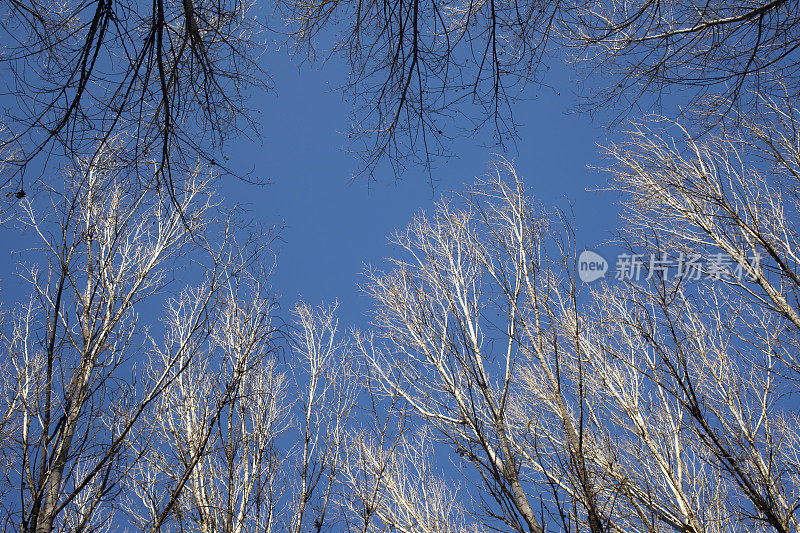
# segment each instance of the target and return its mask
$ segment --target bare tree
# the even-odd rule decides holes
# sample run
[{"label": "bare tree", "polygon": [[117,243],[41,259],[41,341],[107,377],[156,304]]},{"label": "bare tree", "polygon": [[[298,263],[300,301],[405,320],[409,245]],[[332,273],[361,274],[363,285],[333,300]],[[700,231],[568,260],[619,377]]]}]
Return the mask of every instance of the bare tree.
[{"label": "bare tree", "polygon": [[644,321],[640,313],[624,313],[626,329],[638,333],[653,350],[660,348],[658,369],[670,378],[663,387],[679,399],[696,438],[702,441],[730,495],[733,510],[749,528],[790,532],[798,527],[797,506],[800,496],[796,475],[799,460],[791,448],[797,440],[798,422],[790,407],[797,397],[798,286],[797,281],[797,205],[798,154],[796,109],[773,100],[765,100],[763,113],[746,121],[740,134],[713,137],[702,143],[692,138],[683,127],[674,126],[686,139],[679,145],[664,142],[655,132],[642,128],[632,134],[627,145],[610,146],[609,153],[619,162],[613,169],[616,185],[630,194],[631,222],[642,246],[663,241],[673,253],[725,254],[730,264],[707,273],[717,281],[696,294],[683,284],[658,286],[634,301],[636,305],[646,305],[657,320]]},{"label": "bare tree", "polygon": [[318,532],[336,522],[338,509],[337,491],[342,491],[341,471],[345,466],[345,441],[356,391],[351,368],[350,345],[337,334],[338,322],[335,316],[337,305],[313,308],[300,302],[295,309],[298,328],[294,341],[293,375],[297,390],[295,406],[299,437],[295,453],[287,467],[292,477],[291,484],[293,488],[289,529],[292,533],[308,531]]},{"label": "bare tree", "polygon": [[125,165],[147,183],[155,160],[157,183],[176,194],[172,177],[190,169],[197,158],[231,173],[222,144],[235,133],[256,125],[244,103],[249,89],[267,86],[267,77],[257,60],[263,47],[254,2],[209,2],[153,0],[149,3],[98,0],[89,2],[58,2],[29,0],[3,2],[0,67],[5,71],[3,93],[16,101],[5,118],[0,146],[9,173],[1,183],[12,186],[11,194],[23,191],[24,182],[37,182],[51,170],[51,159],[58,165],[58,156],[92,158],[98,143],[116,139],[127,146]]},{"label": "bare tree", "polygon": [[165,349],[157,351],[150,371],[157,375],[172,367],[175,377],[161,396],[158,407],[148,412],[147,423],[134,443],[142,450],[143,459],[137,463],[128,482],[135,496],[128,499],[127,510],[141,529],[155,531],[172,524],[182,531],[218,532],[271,531],[276,521],[275,509],[280,491],[276,485],[280,478],[281,456],[276,441],[286,426],[285,376],[277,370],[274,357],[276,333],[272,326],[271,299],[266,296],[264,282],[243,272],[229,283],[209,330],[195,339],[196,344],[178,356],[179,365],[172,364],[176,356],[170,347],[191,343],[187,326],[205,290],[186,291],[170,305],[169,328]]},{"label": "bare tree", "polygon": [[342,84],[356,103],[349,138],[368,169],[383,156],[399,166],[408,159],[430,164],[432,158],[447,152],[447,142],[456,135],[484,130],[498,146],[516,137],[517,126],[513,116],[513,102],[532,96],[523,89],[547,87],[545,73],[552,64],[567,61],[580,64],[587,74],[581,91],[590,110],[610,109],[620,117],[642,109],[648,110],[678,93],[689,96],[675,102],[707,119],[709,111],[702,102],[725,117],[749,113],[762,95],[791,97],[795,103],[800,92],[797,39],[800,28],[800,11],[796,2],[781,0],[747,0],[707,2],[700,6],[688,0],[666,3],[655,1],[613,2],[585,0],[554,2],[543,0],[526,2],[490,1],[344,1],[289,0],[284,3],[298,41],[313,53],[317,42],[329,38],[328,27],[338,27],[335,51],[349,60],[352,75]]},{"label": "bare tree", "polygon": [[[271,318],[271,305],[262,283],[251,277],[247,282],[237,281],[231,285],[214,330],[198,344],[195,355],[162,395],[159,408],[150,412],[148,428],[140,433],[136,442],[144,452],[129,481],[135,495],[127,501],[127,510],[140,528],[153,531],[173,527],[182,531],[220,532],[267,531],[321,531],[335,520],[334,492],[342,463],[343,441],[354,390],[349,381],[347,347],[336,335],[335,307],[312,308],[299,303],[296,310],[299,329],[294,336],[294,356],[285,370],[280,370]],[[166,338],[169,347],[185,336],[186,317],[196,306],[197,292],[187,292],[173,304],[170,322],[173,333]],[[164,349],[153,368],[156,373],[173,359],[171,351]]]},{"label": "bare tree", "polygon": [[[628,194],[631,229],[642,234],[654,234],[667,243],[673,243],[678,251],[711,253],[719,250],[729,255],[752,280],[752,284],[734,284],[773,313],[790,321],[793,327],[800,326],[798,311],[796,248],[797,183],[800,176],[799,115],[791,101],[766,99],[762,102],[763,112],[745,120],[742,128],[711,137],[704,143],[694,139],[684,127],[674,123],[671,131],[660,131],[645,124],[635,128],[625,142],[608,147],[608,155],[619,164],[612,168],[615,187]],[[763,259],[756,268],[750,264],[755,256]],[[669,141],[671,133],[684,142]]]},{"label": "bare tree", "polygon": [[668,3],[639,1],[621,3],[596,1],[579,2],[565,9],[563,31],[577,51],[575,57],[588,71],[601,73],[601,83],[591,105],[600,105],[619,100],[624,108],[649,108],[653,104],[641,97],[649,93],[668,96],[679,88],[694,101],[681,103],[686,109],[704,99],[712,108],[722,112],[745,113],[765,95],[776,97],[789,95],[795,103],[800,93],[798,38],[800,34],[800,9],[796,2],[781,0],[713,1],[702,5],[681,1]]},{"label": "bare tree", "polygon": [[[698,7],[689,1],[610,3],[592,0],[515,2],[503,1],[348,1],[286,0],[277,3],[298,46],[313,58],[317,49],[332,50],[348,59],[351,73],[342,83],[354,101],[349,139],[367,174],[385,159],[398,168],[413,160],[429,165],[435,156],[448,153],[448,143],[457,135],[484,130],[499,147],[517,136],[513,102],[532,95],[523,91],[529,84],[541,89],[548,63],[565,59],[581,62],[591,74],[586,87],[592,109],[621,102],[621,110],[649,108],[675,88],[688,89],[694,105],[704,98],[726,117],[749,112],[760,95],[798,97],[797,41],[800,16],[796,2],[781,0],[714,2]],[[58,155],[89,157],[100,140],[126,139],[129,168],[146,175],[155,161],[159,184],[173,191],[172,173],[191,167],[197,158],[234,174],[224,157],[224,141],[255,126],[246,104],[249,89],[269,86],[259,59],[264,45],[256,12],[273,7],[250,1],[234,3],[154,0],[146,5],[98,0],[91,2],[6,1],[2,64],[9,74],[5,93],[17,100],[5,118],[0,143],[11,199],[24,192],[24,181],[38,181]]]},{"label": "bare tree", "polygon": [[460,509],[456,491],[450,488],[442,476],[437,475],[431,451],[435,442],[428,436],[424,428],[412,436],[401,436],[398,442],[391,442],[389,446],[371,439],[363,433],[356,433],[351,441],[350,458],[346,464],[343,477],[350,491],[351,502],[358,505],[348,507],[348,512],[360,515],[366,505],[370,509],[369,521],[353,520],[354,529],[365,532],[394,531],[405,533],[419,532],[428,533],[453,533],[465,531],[464,516]]},{"label": "bare tree", "polygon": [[510,108],[526,84],[536,81],[554,23],[558,3],[545,1],[522,4],[495,0],[476,2],[427,2],[416,0],[408,2],[291,0],[283,4],[298,43],[314,56],[317,36],[327,34],[331,26],[344,26],[332,50],[344,55],[350,63],[351,74],[344,86],[356,103],[349,135],[352,149],[363,161],[363,170],[370,171],[376,163],[386,158],[399,168],[409,159],[429,164],[432,158],[447,152],[447,142],[454,137],[453,125],[468,134],[485,127],[492,131],[492,140],[499,145],[516,136],[516,126]]},{"label": "bare tree", "polygon": [[[165,193],[154,195],[148,186],[137,187],[119,176],[109,147],[101,155],[70,172],[64,191],[53,189],[36,201],[49,203],[50,210],[36,207],[26,198],[22,201],[29,233],[40,241],[27,255],[33,262],[23,276],[33,290],[29,304],[18,311],[4,336],[3,364],[10,370],[3,380],[2,451],[6,468],[3,473],[3,520],[6,527],[29,531],[49,531],[54,528],[91,529],[107,526],[119,507],[119,492],[138,456],[129,441],[139,430],[143,417],[193,357],[192,344],[207,328],[216,296],[223,284],[249,263],[262,245],[233,248],[223,228],[222,239],[213,238],[209,215],[215,208],[200,169],[181,183],[177,204]],[[159,372],[144,376],[139,356],[150,343],[145,325],[140,323],[138,310],[173,282],[173,273],[191,249],[204,283],[182,325],[182,334],[164,355]]]},{"label": "bare tree", "polygon": [[516,531],[544,532],[544,521],[538,509],[539,497],[532,489],[532,476],[550,473],[536,457],[536,448],[528,449],[531,459],[520,452],[530,427],[521,427],[512,414],[516,397],[515,382],[522,352],[533,351],[544,374],[541,398],[564,427],[559,443],[567,438],[584,486],[573,487],[576,497],[586,497],[586,511],[594,514],[592,480],[580,463],[583,456],[577,426],[559,381],[558,360],[550,345],[548,317],[550,292],[563,289],[545,271],[547,261],[541,238],[548,231],[543,218],[536,218],[518,183],[516,188],[509,188],[499,181],[475,192],[469,209],[459,210],[444,202],[431,219],[421,214],[405,232],[399,233],[393,241],[409,253],[410,261],[394,260],[396,269],[388,274],[374,273],[369,291],[376,300],[377,323],[388,344],[384,349],[365,345],[364,354],[387,394],[400,396],[481,476],[485,519]]},{"label": "bare tree", "polygon": [[[714,149],[691,142],[683,156],[659,139],[644,133],[625,148],[614,147],[619,183],[632,193],[633,235],[652,237],[638,243],[657,254],[673,254],[688,249],[727,255],[730,268],[703,279],[670,279],[654,271],[645,282],[613,285],[583,295],[573,273],[575,257],[570,228],[534,210],[510,167],[510,185],[499,174],[458,200],[444,201],[430,218],[423,214],[393,239],[409,258],[393,260],[394,270],[370,274],[379,340],[360,344],[372,378],[388,398],[396,398],[451,451],[453,460],[481,477],[473,486],[471,518],[487,527],[520,531],[727,531],[731,530],[792,531],[798,527],[797,444],[800,427],[792,406],[797,397],[796,327],[790,318],[796,305],[791,278],[796,196],[788,195],[796,180],[789,136],[773,135],[769,146],[758,136],[765,131],[754,123],[749,136],[736,145],[731,137]],[[785,159],[783,166],[766,167],[770,178],[762,178],[743,162],[746,148]],[[401,494],[382,493],[393,502],[379,505],[401,505]],[[750,256],[758,250],[766,259],[754,264]]]}]

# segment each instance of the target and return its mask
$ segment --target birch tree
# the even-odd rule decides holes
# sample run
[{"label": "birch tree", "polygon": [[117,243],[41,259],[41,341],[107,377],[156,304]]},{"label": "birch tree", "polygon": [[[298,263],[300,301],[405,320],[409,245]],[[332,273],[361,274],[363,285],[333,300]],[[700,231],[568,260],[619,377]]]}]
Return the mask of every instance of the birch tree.
[{"label": "birch tree", "polygon": [[[370,346],[363,351],[373,373],[389,395],[399,395],[461,457],[475,468],[489,502],[483,514],[488,525],[519,531],[543,532],[545,527],[533,481],[547,481],[554,471],[538,458],[536,448],[527,448],[530,458],[522,454],[525,437],[531,429],[511,416],[517,394],[516,379],[523,354],[533,353],[542,381],[539,397],[563,426],[563,435],[553,435],[560,443],[566,441],[579,466],[584,455],[576,421],[559,378],[558,359],[550,344],[550,293],[564,289],[546,269],[548,259],[542,237],[548,233],[545,219],[536,217],[518,182],[510,187],[497,180],[477,189],[468,200],[469,208],[459,209],[444,201],[433,216],[419,215],[407,230],[396,235],[394,242],[409,254],[410,261],[394,260],[395,269],[388,273],[373,273],[368,291],[376,300],[376,318],[380,333],[388,341],[384,347]],[[594,513],[596,492],[585,467],[578,467],[584,485],[558,487],[572,491],[571,496],[585,499],[585,513]]]},{"label": "birch tree", "polygon": [[141,449],[142,460],[137,463],[127,483],[135,497],[127,498],[127,509],[141,530],[157,531],[164,527],[190,531],[231,533],[255,530],[270,531],[275,525],[282,457],[276,441],[286,426],[287,412],[285,375],[277,369],[274,357],[276,333],[272,324],[272,300],[267,296],[264,281],[249,275],[245,271],[228,283],[217,307],[212,310],[218,315],[204,335],[188,340],[186,327],[204,291],[187,291],[170,304],[169,331],[164,348],[156,352],[150,371],[156,375],[169,367],[174,357],[171,347],[191,343],[191,349],[180,354],[174,378],[161,396],[158,407],[148,412],[147,423],[133,445]]},{"label": "birch tree", "polygon": [[[576,258],[572,230],[559,216],[536,211],[511,167],[502,163],[494,176],[461,197],[443,201],[432,215],[421,214],[393,239],[405,258],[391,260],[392,271],[371,271],[368,290],[375,300],[376,340],[360,344],[368,375],[387,398],[395,398],[451,452],[451,460],[482,480],[472,486],[470,519],[488,528],[517,531],[794,531],[797,527],[797,455],[794,449],[800,430],[792,405],[797,393],[792,273],[796,212],[794,189],[796,154],[789,127],[766,143],[756,120],[745,137],[707,145],[688,139],[685,150],[648,133],[633,136],[630,144],[611,148],[618,185],[630,194],[632,249],[673,255],[690,250],[727,254],[729,270],[697,279],[653,273],[636,282],[600,285],[588,294],[574,276]],[[746,151],[754,149],[761,158],[747,162]],[[759,252],[765,260],[753,264],[752,252]]]},{"label": "birch tree", "polygon": [[[349,500],[345,510],[355,517],[350,522],[352,530],[365,532],[396,531],[406,533],[416,532],[433,533],[453,533],[467,531],[466,522],[458,496],[458,492],[448,485],[443,476],[437,474],[437,465],[431,449],[435,441],[422,429],[414,434],[401,436],[396,443],[371,439],[364,433],[355,433],[351,439],[348,453],[350,458],[346,464],[342,477],[348,488]],[[365,515],[365,508],[370,512]]]},{"label": "birch tree", "polygon": [[[344,437],[354,390],[349,380],[346,342],[338,336],[335,306],[313,308],[300,302],[295,309],[297,328],[293,335],[289,365],[280,362],[272,305],[262,281],[242,274],[229,284],[215,328],[199,341],[186,367],[161,396],[159,408],[150,412],[148,427],[135,442],[145,451],[128,484],[136,495],[128,499],[126,508],[141,529],[156,531],[162,528],[204,532],[289,531],[296,533],[323,530],[336,521],[336,496],[343,459]],[[196,306],[197,293],[189,291],[171,305],[169,347],[187,334],[184,325]],[[171,352],[164,348],[152,369],[156,374],[171,358]]]},{"label": "birch tree", "polygon": [[[39,241],[29,256],[36,260],[21,275],[33,290],[28,305],[19,309],[4,336],[4,361],[11,373],[4,377],[3,412],[3,452],[8,469],[4,471],[4,482],[7,487],[4,518],[6,526],[28,531],[49,531],[55,527],[81,528],[100,523],[116,506],[111,504],[127,471],[129,452],[126,440],[144,412],[166,386],[167,375],[160,375],[136,388],[131,375],[142,340],[142,329],[137,323],[137,308],[165,286],[177,258],[187,251],[190,231],[202,234],[205,213],[213,206],[200,173],[187,180],[178,205],[164,205],[163,198],[148,196],[141,190],[118,180],[112,163],[102,156],[73,170],[63,191],[50,189],[48,199],[52,212],[42,215],[29,201],[24,203],[28,235]],[[197,322],[186,325],[190,330],[197,327]]]},{"label": "birch tree", "polygon": [[748,529],[789,531],[797,529],[797,504],[800,491],[796,481],[797,455],[791,448],[797,440],[797,419],[792,407],[797,397],[797,268],[796,253],[798,209],[795,191],[798,172],[797,113],[794,107],[773,99],[763,101],[764,112],[745,121],[741,132],[698,141],[678,124],[671,131],[683,138],[673,143],[664,142],[658,132],[643,127],[633,132],[627,144],[609,147],[609,154],[618,163],[612,168],[615,186],[629,194],[630,222],[643,249],[655,242],[667,243],[673,254],[722,254],[730,260],[723,268],[705,273],[714,280],[693,294],[684,284],[659,285],[635,300],[634,306],[646,306],[654,318],[644,321],[640,311],[622,314],[627,332],[636,332],[661,360],[657,366],[670,380],[662,386],[681,402],[695,439],[701,441],[729,495],[726,502]]},{"label": "birch tree", "polygon": [[297,329],[294,339],[293,377],[297,390],[295,405],[298,437],[294,452],[287,467],[291,476],[292,498],[289,530],[293,533],[308,531],[319,532],[337,522],[342,488],[341,472],[346,466],[345,446],[357,389],[353,377],[350,342],[338,330],[337,305],[313,307],[301,302],[295,308]]}]

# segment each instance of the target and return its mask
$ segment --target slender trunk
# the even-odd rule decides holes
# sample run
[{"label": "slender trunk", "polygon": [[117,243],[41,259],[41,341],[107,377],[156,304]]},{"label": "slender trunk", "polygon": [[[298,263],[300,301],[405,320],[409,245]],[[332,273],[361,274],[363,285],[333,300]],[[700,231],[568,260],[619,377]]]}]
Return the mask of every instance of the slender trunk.
[{"label": "slender trunk", "polygon": [[518,470],[513,457],[508,439],[504,428],[502,422],[497,422],[496,426],[503,454],[502,472],[511,487],[515,505],[525,520],[530,533],[544,533],[544,529],[537,519],[519,479]]}]

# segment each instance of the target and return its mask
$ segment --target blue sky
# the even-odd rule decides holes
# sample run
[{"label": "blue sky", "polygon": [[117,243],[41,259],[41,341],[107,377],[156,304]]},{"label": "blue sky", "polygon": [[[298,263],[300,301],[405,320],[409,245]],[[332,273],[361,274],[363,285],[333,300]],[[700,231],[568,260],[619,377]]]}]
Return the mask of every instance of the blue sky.
[{"label": "blue sky", "polygon": [[[424,168],[409,166],[398,181],[388,165],[377,170],[375,183],[350,179],[358,163],[344,151],[350,104],[340,92],[330,90],[345,79],[344,65],[334,60],[325,65],[302,68],[284,52],[275,52],[264,58],[275,83],[275,94],[259,95],[252,106],[260,111],[263,147],[260,142],[241,141],[232,149],[230,162],[244,171],[253,170],[255,176],[268,180],[268,185],[260,187],[230,180],[223,189],[227,201],[243,203],[263,225],[285,225],[277,244],[278,262],[271,281],[285,311],[300,297],[311,304],[340,300],[340,325],[364,327],[369,302],[356,288],[365,264],[379,266],[383,258],[393,253],[386,240],[394,229],[405,227],[419,209],[430,209],[443,193],[463,190],[479,175],[484,174],[498,149],[487,148],[479,139],[458,139],[450,148],[458,156],[433,168],[433,189]],[[548,74],[553,89],[530,89],[530,100],[516,105],[517,118],[523,123],[517,148],[506,152],[536,200],[547,207],[574,208],[580,246],[596,248],[618,227],[618,210],[615,194],[586,191],[604,183],[605,176],[586,167],[598,164],[597,143],[604,139],[604,128],[587,116],[568,112],[577,102],[568,70],[553,67]]]}]

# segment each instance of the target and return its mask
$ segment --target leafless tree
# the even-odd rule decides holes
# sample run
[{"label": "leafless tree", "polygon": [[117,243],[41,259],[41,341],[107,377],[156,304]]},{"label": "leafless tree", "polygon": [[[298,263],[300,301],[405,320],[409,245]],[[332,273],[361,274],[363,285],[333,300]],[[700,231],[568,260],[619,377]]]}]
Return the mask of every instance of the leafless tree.
[{"label": "leafless tree", "polygon": [[135,497],[128,498],[127,510],[142,530],[156,531],[172,525],[183,531],[218,532],[271,531],[277,519],[275,510],[279,494],[281,455],[276,442],[287,424],[286,379],[275,367],[276,333],[272,325],[272,304],[263,281],[243,272],[228,284],[218,315],[205,335],[196,336],[191,350],[183,350],[177,366],[172,361],[177,357],[169,347],[190,344],[191,333],[187,328],[205,291],[186,291],[170,305],[169,328],[165,349],[156,352],[150,371],[157,375],[172,367],[175,376],[160,397],[158,408],[149,411],[147,420],[134,445],[142,450],[142,460],[136,464],[127,483]]},{"label": "leafless tree", "polygon": [[4,118],[0,150],[4,153],[7,173],[1,183],[12,186],[11,194],[23,191],[24,182],[37,182],[63,160],[57,156],[91,158],[97,146],[113,138],[127,146],[125,165],[133,173],[150,177],[155,160],[157,183],[176,194],[172,177],[190,169],[198,158],[225,171],[230,171],[222,144],[233,134],[256,125],[245,104],[248,90],[267,86],[268,79],[257,60],[264,45],[254,2],[196,2],[191,0],[139,2],[11,0],[3,3],[0,66],[4,72],[3,95],[15,101]]},{"label": "leafless tree", "polygon": [[[111,147],[92,160],[80,165],[69,174],[63,191],[53,188],[38,197],[36,207],[27,197],[22,201],[28,233],[35,242],[25,256],[32,262],[22,275],[33,291],[28,305],[18,309],[4,333],[4,366],[1,434],[3,462],[3,527],[31,531],[59,529],[100,529],[108,527],[120,506],[119,493],[138,457],[130,439],[140,431],[144,417],[192,360],[196,337],[206,334],[221,288],[256,258],[264,243],[235,247],[229,230],[214,228],[212,213],[217,212],[201,168],[182,181],[175,198],[121,178]],[[181,334],[162,356],[158,373],[143,374],[141,356],[152,344],[147,327],[139,321],[141,307],[158,301],[158,295],[174,283],[174,269],[181,267],[187,279],[190,275],[185,262],[190,251],[202,283],[181,326]]]},{"label": "leafless tree", "polygon": [[351,363],[349,341],[341,340],[335,315],[337,305],[313,308],[300,302],[296,308],[298,330],[294,338],[293,378],[297,388],[295,407],[299,435],[298,444],[286,468],[293,488],[290,518],[287,529],[294,533],[308,531],[319,532],[330,527],[337,519],[339,494],[342,489],[341,472],[346,463],[345,451],[346,437],[356,392]]},{"label": "leafless tree", "polygon": [[800,7],[794,2],[783,0],[761,0],[757,1],[712,1],[700,5],[683,1],[669,3],[644,1],[624,2],[589,1],[576,3],[565,10],[563,31],[577,51],[575,57],[588,71],[601,73],[602,82],[589,84],[600,88],[591,104],[600,105],[620,99],[623,107],[648,108],[653,104],[641,97],[649,93],[669,97],[680,89],[694,101],[681,103],[685,110],[702,100],[724,114],[748,113],[761,96],[790,96],[795,103],[800,95],[800,56],[797,43],[800,32]]},{"label": "leafless tree", "polygon": [[[797,327],[791,318],[798,305],[793,296],[794,246],[796,159],[789,129],[766,145],[760,135],[766,131],[753,121],[749,136],[707,147],[689,139],[685,153],[644,131],[624,147],[612,147],[620,186],[631,193],[632,232],[643,249],[666,255],[689,249],[727,254],[729,271],[707,272],[706,279],[670,279],[655,272],[640,283],[610,284],[585,295],[574,276],[575,256],[571,229],[534,209],[509,165],[510,184],[499,174],[461,198],[441,203],[433,216],[420,215],[393,239],[408,258],[392,260],[393,271],[370,273],[369,293],[375,298],[377,339],[359,344],[371,378],[387,398],[397,398],[442,445],[450,446],[452,460],[481,478],[471,491],[471,519],[487,528],[518,531],[795,531],[798,524],[797,450],[800,428],[793,406],[797,396]],[[743,163],[747,149],[757,152],[765,178]],[[386,491],[383,506],[401,505],[404,496]],[[766,259],[754,264],[752,254],[759,251]],[[785,113],[778,115],[791,124],[794,119]],[[765,154],[775,164],[764,166]]]},{"label": "leafless tree", "polygon": [[437,475],[432,449],[435,442],[428,436],[424,428],[415,434],[401,436],[398,442],[387,443],[373,440],[363,433],[356,433],[351,440],[350,456],[342,475],[349,490],[350,502],[358,505],[348,507],[347,511],[356,515],[362,514],[365,506],[370,508],[369,520],[352,520],[353,529],[364,532],[396,531],[404,533],[420,532],[425,533],[453,533],[465,531],[464,515],[461,511],[456,492],[446,482],[443,476]]},{"label": "leafless tree", "polygon": [[494,0],[477,2],[373,1],[348,1],[322,2],[313,0],[283,2],[297,41],[314,55],[318,35],[328,36],[331,26],[342,26],[333,49],[348,58],[351,72],[345,86],[355,102],[353,124],[349,132],[353,151],[363,160],[365,170],[371,170],[375,163],[386,158],[399,167],[409,158],[429,164],[432,157],[446,152],[446,144],[453,136],[452,126],[472,132],[485,126],[491,129],[493,141],[500,144],[516,136],[516,126],[510,108],[526,84],[536,81],[553,25],[558,3],[546,1],[521,4]]},{"label": "leafless tree", "polygon": [[[519,184],[509,188],[500,180],[474,193],[469,208],[461,210],[443,202],[432,219],[420,214],[406,232],[399,233],[393,241],[409,253],[410,261],[394,260],[395,270],[387,274],[374,273],[369,291],[376,298],[378,331],[387,339],[387,347],[365,346],[363,351],[374,374],[389,395],[399,395],[480,475],[484,517],[492,527],[507,527],[517,531],[545,531],[534,481],[553,482],[583,503],[591,524],[597,521],[596,491],[585,458],[579,423],[574,419],[567,393],[561,388],[557,349],[553,351],[550,333],[556,333],[551,300],[554,294],[573,294],[548,273],[543,237],[548,231],[545,219],[536,217]],[[564,447],[554,447],[563,464],[572,461],[579,484],[571,485],[540,457],[539,436],[531,430],[535,420],[517,421],[518,369],[528,354],[542,382],[535,398],[543,404],[528,416],[548,413],[563,426],[553,438]]]},{"label": "leafless tree", "polygon": [[[426,2],[422,1],[286,0],[277,3],[298,45],[313,57],[320,48],[344,55],[352,71],[343,84],[354,103],[349,138],[367,173],[386,158],[398,168],[413,159],[429,165],[434,156],[448,154],[448,144],[456,135],[485,130],[497,146],[516,138],[513,102],[531,96],[523,90],[530,84],[541,89],[549,63],[569,59],[582,63],[592,74],[585,85],[592,109],[614,103],[616,110],[650,108],[659,98],[687,88],[693,101],[683,106],[685,110],[704,100],[725,117],[748,113],[761,95],[798,97],[798,6],[792,0],[717,1],[698,7],[690,2],[607,2],[590,0],[511,2],[507,0]],[[145,175],[157,164],[158,183],[172,191],[171,174],[192,166],[198,157],[230,173],[222,143],[255,125],[245,102],[250,88],[265,88],[269,81],[259,59],[264,45],[256,12],[274,7],[246,1],[122,3],[97,0],[89,3],[10,0],[5,3],[2,65],[9,74],[5,93],[16,101],[4,119],[0,144],[11,198],[23,191],[24,180],[37,181],[60,155],[88,157],[100,140],[126,139],[129,167]]]},{"label": "leafless tree", "polygon": [[[352,373],[359,377],[358,400],[354,407],[359,415],[352,420],[345,442],[346,457],[340,472],[340,481],[344,486],[337,498],[337,505],[344,519],[344,530],[365,533],[379,527],[374,521],[380,520],[378,512],[385,493],[384,487],[392,473],[403,466],[398,463],[398,458],[406,456],[396,451],[403,441],[405,433],[405,413],[396,397],[386,399],[382,397],[373,380],[369,378],[369,369],[355,357],[352,361]],[[356,357],[363,349],[366,338],[357,330],[353,337]],[[419,502],[406,502],[412,507]],[[383,522],[388,528],[392,522]]]},{"label": "leafless tree", "polygon": [[704,444],[730,499],[726,502],[748,528],[789,532],[798,528],[797,507],[800,495],[796,474],[800,465],[795,451],[798,429],[796,412],[798,367],[797,239],[798,117],[794,106],[770,99],[762,102],[763,113],[746,120],[740,133],[697,141],[680,126],[673,127],[685,137],[681,143],[665,143],[657,133],[641,126],[625,145],[610,146],[609,153],[619,163],[613,168],[616,185],[630,195],[630,222],[643,247],[661,241],[675,253],[723,254],[731,260],[726,269],[710,273],[717,281],[695,295],[682,285],[660,285],[634,301],[637,306],[647,305],[655,320],[644,320],[640,312],[625,312],[625,328],[639,334],[659,357],[658,370],[670,378],[663,388],[681,401],[694,436]]},{"label": "leafless tree", "polygon": [[[347,368],[346,346],[336,335],[335,308],[312,308],[302,303],[297,306],[298,331],[294,337],[294,354],[286,371],[281,371],[275,347],[275,332],[272,327],[270,300],[264,297],[265,286],[254,279],[232,285],[217,326],[199,345],[194,356],[161,397],[159,409],[150,412],[149,429],[141,432],[135,444],[147,450],[128,481],[136,496],[129,498],[126,509],[141,529],[156,531],[162,528],[206,532],[281,531],[320,531],[335,520],[334,492],[342,465],[343,439],[353,398]],[[167,346],[173,345],[185,335],[186,314],[196,308],[197,293],[189,292],[173,305]],[[156,373],[173,358],[167,350],[157,360]]]},{"label": "leafless tree", "polygon": [[566,60],[580,64],[587,73],[581,92],[589,109],[610,109],[619,119],[632,111],[648,110],[680,92],[677,104],[705,118],[710,109],[735,118],[750,112],[760,96],[790,96],[796,103],[800,90],[798,42],[800,11],[796,2],[781,0],[747,0],[707,2],[701,6],[684,0],[666,3],[657,1],[609,2],[597,0],[507,2],[503,1],[344,1],[287,0],[287,14],[300,44],[324,46],[332,27],[337,27],[335,52],[349,59],[352,74],[343,85],[356,104],[350,135],[354,150],[363,157],[367,169],[384,155],[397,164],[415,156],[427,164],[432,157],[446,152],[446,143],[460,132],[472,133],[484,127],[498,145],[515,137],[517,128],[513,115],[513,102],[532,96],[523,91],[527,85],[542,89],[550,65]]},{"label": "leafless tree", "polygon": [[[3,330],[3,401],[0,413],[0,437],[4,469],[0,497],[5,528],[27,531],[96,530],[133,527],[154,532],[166,529],[237,532],[256,530],[319,531],[335,523],[348,417],[354,400],[348,345],[337,332],[336,308],[299,305],[290,361],[280,361],[281,324],[274,321],[274,304],[261,260],[270,235],[237,225],[235,216],[217,204],[201,168],[177,184],[178,205],[171,193],[129,180],[114,152],[125,148],[106,146],[97,158],[72,170],[65,192],[50,189],[46,206],[44,193],[23,201],[27,231],[41,240],[24,254],[32,262],[24,277],[34,291],[28,304],[19,308]],[[163,329],[151,322],[152,312],[141,309],[165,303]]]},{"label": "leafless tree", "polygon": [[[613,168],[614,186],[628,194],[631,228],[640,234],[651,234],[686,251],[724,251],[755,281],[739,288],[776,315],[789,320],[794,327],[800,326],[797,308],[796,246],[797,182],[800,177],[800,117],[792,101],[765,99],[762,104],[764,112],[744,120],[742,128],[711,137],[704,143],[694,139],[685,128],[675,123],[669,131],[659,131],[647,124],[636,127],[625,142],[608,147],[608,155],[619,164]],[[748,266],[754,256],[762,257],[759,269]],[[670,141],[670,133],[682,141]],[[669,126],[670,122],[662,119],[660,124]]]}]

